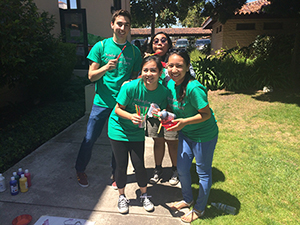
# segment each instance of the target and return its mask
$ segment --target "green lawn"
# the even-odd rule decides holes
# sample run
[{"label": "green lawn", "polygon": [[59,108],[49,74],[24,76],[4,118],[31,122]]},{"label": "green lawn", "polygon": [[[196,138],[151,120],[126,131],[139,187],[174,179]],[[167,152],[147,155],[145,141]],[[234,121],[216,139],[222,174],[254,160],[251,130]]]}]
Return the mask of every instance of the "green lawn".
[{"label": "green lawn", "polygon": [[[213,163],[213,183],[208,202],[206,213],[203,219],[194,221],[192,224],[300,224],[300,174],[299,170],[300,160],[299,154],[300,150],[300,95],[280,92],[266,94],[262,92],[244,93],[237,93],[222,91],[209,91],[209,104],[214,110],[220,131],[218,143],[215,151]],[[210,206],[210,202],[221,202],[236,207],[238,213],[234,216],[225,214]],[[196,199],[198,188],[197,175],[193,172],[193,186]]]}]

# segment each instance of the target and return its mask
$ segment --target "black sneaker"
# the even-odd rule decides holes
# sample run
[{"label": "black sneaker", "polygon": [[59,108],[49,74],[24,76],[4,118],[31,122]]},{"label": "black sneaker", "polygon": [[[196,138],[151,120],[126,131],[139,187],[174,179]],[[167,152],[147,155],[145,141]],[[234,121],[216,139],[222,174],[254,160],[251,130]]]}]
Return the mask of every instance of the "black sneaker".
[{"label": "black sneaker", "polygon": [[123,214],[128,213],[129,209],[128,205],[129,201],[125,196],[126,195],[120,195],[119,197],[118,204],[118,208],[119,212]]},{"label": "black sneaker", "polygon": [[160,170],[154,169],[153,175],[150,179],[150,183],[155,184],[162,178],[162,172],[163,174],[162,170]]},{"label": "black sneaker", "polygon": [[143,202],[143,207],[146,211],[150,212],[148,211],[153,211],[154,209],[154,205],[150,200],[149,198],[152,196],[147,196],[147,193],[144,193],[144,194],[140,196],[141,200],[142,204]]},{"label": "black sneaker", "polygon": [[77,172],[77,176],[78,184],[82,187],[88,187],[89,185],[87,178],[87,175],[83,172]]}]

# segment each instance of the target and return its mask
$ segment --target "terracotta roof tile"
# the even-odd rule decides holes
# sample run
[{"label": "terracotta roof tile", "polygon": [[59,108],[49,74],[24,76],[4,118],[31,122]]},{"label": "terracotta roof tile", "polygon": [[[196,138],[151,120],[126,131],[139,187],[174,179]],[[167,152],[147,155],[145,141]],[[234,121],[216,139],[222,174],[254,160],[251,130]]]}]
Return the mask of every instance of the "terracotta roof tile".
[{"label": "terracotta roof tile", "polygon": [[271,4],[271,2],[266,0],[259,0],[251,2],[250,2],[243,5],[242,8],[235,12],[235,15],[240,14],[238,15],[254,14],[258,14],[262,13],[262,8],[267,5]]},{"label": "terracotta roof tile", "polygon": [[[211,35],[211,31],[206,29],[202,29],[201,27],[198,27],[194,28],[157,28],[155,29],[155,33],[161,32],[162,31],[172,36],[180,36],[187,35],[185,36],[194,35]],[[151,34],[151,29],[149,28],[131,28],[131,35],[136,36],[140,36],[138,35],[145,36],[150,36]]]}]

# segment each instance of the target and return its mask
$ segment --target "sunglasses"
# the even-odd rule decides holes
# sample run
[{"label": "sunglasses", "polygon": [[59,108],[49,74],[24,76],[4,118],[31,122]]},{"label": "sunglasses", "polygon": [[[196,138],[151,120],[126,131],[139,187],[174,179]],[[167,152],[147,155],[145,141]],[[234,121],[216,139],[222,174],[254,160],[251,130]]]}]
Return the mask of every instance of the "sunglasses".
[{"label": "sunglasses", "polygon": [[156,38],[153,40],[153,44],[158,44],[160,40],[162,44],[166,44],[164,43],[168,42],[166,38],[162,38],[160,39]]}]

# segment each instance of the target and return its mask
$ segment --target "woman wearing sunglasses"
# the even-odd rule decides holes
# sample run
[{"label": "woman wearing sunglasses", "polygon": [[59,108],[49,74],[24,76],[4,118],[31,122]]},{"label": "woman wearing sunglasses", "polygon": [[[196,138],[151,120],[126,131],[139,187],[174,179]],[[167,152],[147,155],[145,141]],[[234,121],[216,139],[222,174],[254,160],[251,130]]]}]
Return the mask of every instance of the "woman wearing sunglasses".
[{"label": "woman wearing sunglasses", "polygon": [[[153,175],[150,179],[150,183],[154,184],[158,182],[162,177],[163,170],[162,169],[162,162],[164,157],[165,151],[165,143],[167,143],[169,154],[171,160],[172,166],[172,175],[168,182],[172,185],[178,185],[179,181],[177,170],[177,158],[178,136],[178,131],[167,131],[163,126],[158,133],[160,122],[158,119],[152,118],[147,119],[146,132],[146,136],[153,138],[154,142],[154,155],[155,167]],[[150,42],[150,48],[152,52],[150,54],[156,54],[162,58],[162,63],[165,67],[169,54],[172,50],[173,45],[169,35],[164,32],[159,32],[153,36]],[[166,69],[163,69],[163,72],[161,76],[162,82],[166,87],[170,78]],[[195,74],[191,65],[190,70],[190,74]],[[150,53],[145,53],[145,56],[149,54]]]},{"label": "woman wearing sunglasses", "polygon": [[[153,138],[154,142],[154,155],[155,167],[153,175],[150,179],[150,183],[154,184],[158,182],[162,177],[163,170],[162,169],[162,162],[164,157],[165,151],[165,141],[168,146],[169,155],[171,160],[172,166],[172,172],[173,174],[169,180],[170,185],[177,185],[179,181],[177,170],[177,158],[178,136],[178,132],[176,131],[167,132],[165,128],[161,126],[160,132],[159,132],[160,121],[156,118],[151,117],[147,119],[146,130],[146,136]],[[168,56],[168,54],[172,48],[172,42],[168,34],[160,32],[153,36],[149,44],[152,52],[150,53],[145,53],[145,56],[152,54],[155,54],[161,57],[163,66],[165,66]],[[166,86],[168,81],[170,80],[167,75],[167,71],[164,67],[161,77],[161,83]]]}]

